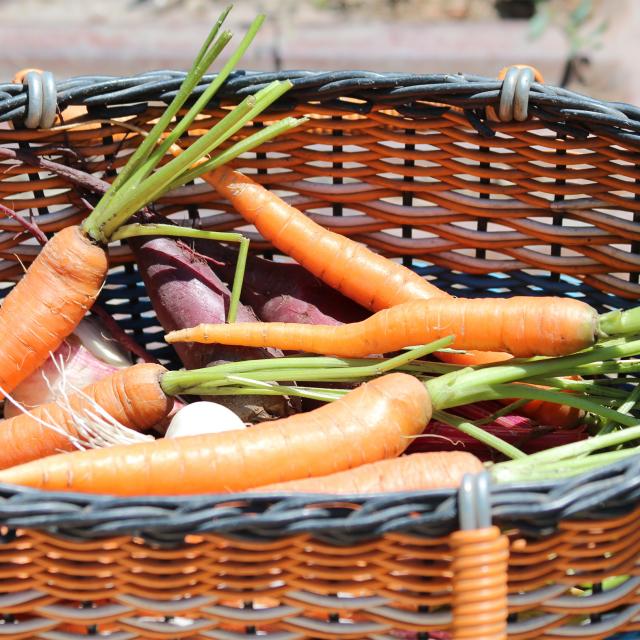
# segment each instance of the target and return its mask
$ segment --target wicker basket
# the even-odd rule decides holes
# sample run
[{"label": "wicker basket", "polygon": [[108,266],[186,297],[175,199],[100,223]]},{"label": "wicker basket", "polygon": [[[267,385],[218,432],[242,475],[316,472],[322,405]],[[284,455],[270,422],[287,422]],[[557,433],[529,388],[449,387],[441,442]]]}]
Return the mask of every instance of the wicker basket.
[{"label": "wicker basket", "polygon": [[[640,629],[640,459],[635,459],[567,481],[524,485],[489,486],[484,475],[467,479],[462,489],[368,497],[219,495],[184,498],[115,499],[0,487],[0,604],[2,637],[65,640],[87,635],[124,640],[136,638],[209,638],[231,640],[257,635],[272,640],[336,638],[605,638],[617,631]],[[234,163],[323,223],[402,261],[457,295],[555,294],[582,297],[598,308],[630,307],[640,295],[640,109],[628,105],[605,103],[545,84],[464,76],[295,71],[276,73],[235,73],[207,112],[212,116],[274,78],[291,78],[295,87],[256,126],[285,113],[312,115],[309,123]],[[92,196],[90,186],[79,184],[74,169],[109,177],[122,165],[122,151],[139,143],[139,136],[112,119],[129,116],[132,123],[145,128],[177,89],[183,74],[166,70],[127,78],[83,77],[57,83],[57,108],[86,105],[88,127],[27,128],[19,123],[48,127],[46,101],[30,84],[0,84],[0,119],[15,125],[0,129],[0,198],[16,211],[32,211],[47,234],[81,219]],[[113,269],[100,299],[136,337],[160,357],[172,362],[126,246],[112,250]],[[189,216],[208,229],[249,231],[254,249],[270,250],[214,192],[202,185],[190,185],[156,203],[164,215]],[[6,290],[39,249],[13,220],[1,218],[0,276]]]}]

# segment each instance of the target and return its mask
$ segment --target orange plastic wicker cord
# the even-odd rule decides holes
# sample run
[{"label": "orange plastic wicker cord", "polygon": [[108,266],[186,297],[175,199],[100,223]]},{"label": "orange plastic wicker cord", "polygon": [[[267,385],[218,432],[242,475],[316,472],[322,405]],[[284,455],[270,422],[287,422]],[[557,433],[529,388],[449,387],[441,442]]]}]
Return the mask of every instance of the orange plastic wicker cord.
[{"label": "orange plastic wicker cord", "polygon": [[497,527],[492,526],[488,528],[456,531],[451,535],[449,541],[453,555],[452,567],[453,575],[452,613],[453,617],[452,628],[453,640],[503,640],[507,638],[507,578],[509,549],[508,540]]}]

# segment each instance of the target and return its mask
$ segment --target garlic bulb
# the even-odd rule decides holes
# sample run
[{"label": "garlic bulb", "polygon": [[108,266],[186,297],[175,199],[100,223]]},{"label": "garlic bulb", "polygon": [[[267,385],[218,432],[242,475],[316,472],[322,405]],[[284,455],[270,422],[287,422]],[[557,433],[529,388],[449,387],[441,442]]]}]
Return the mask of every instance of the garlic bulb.
[{"label": "garlic bulb", "polygon": [[222,405],[208,401],[199,401],[187,405],[180,409],[173,417],[165,435],[166,438],[173,438],[222,432],[242,429],[246,426],[237,415]]}]

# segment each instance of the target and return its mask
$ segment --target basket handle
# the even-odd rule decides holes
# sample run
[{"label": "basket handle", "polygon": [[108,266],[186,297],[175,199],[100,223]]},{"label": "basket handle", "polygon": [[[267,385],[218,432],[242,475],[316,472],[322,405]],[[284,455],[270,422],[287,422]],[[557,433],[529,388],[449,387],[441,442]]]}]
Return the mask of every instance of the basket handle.
[{"label": "basket handle", "polygon": [[532,82],[544,83],[544,79],[539,70],[529,65],[517,64],[505,67],[499,72],[498,77],[502,82],[498,112],[492,107],[487,107],[487,116],[494,121],[509,122],[514,120],[519,122],[526,121],[529,116],[528,112],[529,94]]},{"label": "basket handle", "polygon": [[507,640],[507,617],[508,613],[507,590],[509,548],[508,538],[502,534],[499,528],[491,525],[489,478],[487,472],[465,476],[458,494],[458,500],[461,528],[448,537],[453,558],[452,563],[452,632],[453,640]]}]

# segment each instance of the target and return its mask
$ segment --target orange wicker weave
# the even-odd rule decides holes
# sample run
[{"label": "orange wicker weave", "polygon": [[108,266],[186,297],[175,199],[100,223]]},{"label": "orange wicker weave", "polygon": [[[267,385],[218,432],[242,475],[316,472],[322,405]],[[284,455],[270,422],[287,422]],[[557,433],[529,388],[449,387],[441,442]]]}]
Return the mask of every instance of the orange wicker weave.
[{"label": "orange wicker weave", "polygon": [[[146,500],[45,493],[0,486],[0,637],[66,640],[91,635],[118,640],[145,638],[207,638],[233,640],[256,635],[271,640],[314,638],[424,639],[431,638],[606,638],[616,631],[640,629],[640,491],[640,462],[633,458],[612,468],[564,482],[491,488],[490,509],[494,527],[458,531],[457,493],[453,490],[338,500],[324,497],[230,496]],[[559,294],[582,297],[598,308],[630,306],[640,293],[640,108],[604,103],[528,80],[525,120],[518,119],[516,105],[501,103],[501,80],[460,76],[413,76],[405,74],[282,72],[294,80],[294,90],[253,127],[286,114],[310,115],[310,122],[233,163],[322,223],[403,262],[458,295]],[[111,179],[141,138],[134,128],[148,128],[183,76],[175,72],[157,72],[130,78],[79,78],[58,83],[57,104],[63,115],[51,129],[29,129],[19,126],[29,110],[27,88],[14,83],[0,84],[0,118],[15,125],[0,129],[0,201],[18,212],[31,213],[47,234],[81,220],[98,191],[87,176]],[[157,339],[161,331],[152,315],[126,246],[111,247],[112,273],[100,298],[122,325],[159,357],[172,362],[172,352]],[[210,229],[247,231],[254,250],[270,249],[205,183],[177,189],[154,205],[160,213]],[[0,217],[0,278],[6,290],[40,249],[16,221]],[[197,128],[206,128],[231,104],[276,74],[239,74],[226,83],[221,104],[212,105]],[[512,107],[515,116],[508,123],[487,116],[487,108],[499,115]],[[619,576],[615,587],[601,582]]]}]

